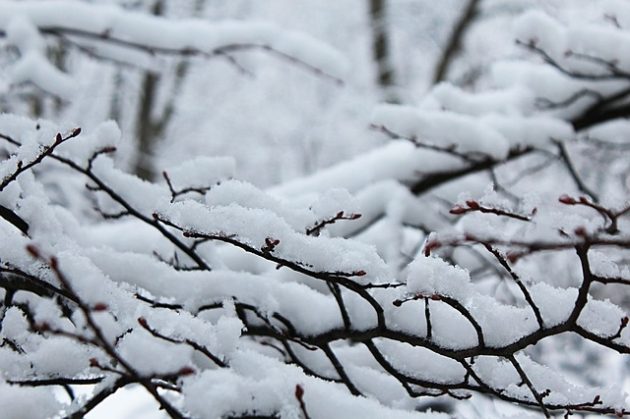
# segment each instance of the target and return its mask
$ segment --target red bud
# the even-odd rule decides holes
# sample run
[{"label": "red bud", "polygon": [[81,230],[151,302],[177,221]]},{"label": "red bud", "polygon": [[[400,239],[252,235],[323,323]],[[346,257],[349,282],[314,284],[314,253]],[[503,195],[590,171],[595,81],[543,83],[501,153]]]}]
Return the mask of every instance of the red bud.
[{"label": "red bud", "polygon": [[269,246],[275,246],[279,244],[280,242],[280,240],[267,237],[265,240],[266,245]]},{"label": "red bud", "polygon": [[40,254],[39,250],[36,246],[32,244],[28,244],[26,247],[27,252],[33,257],[36,258],[40,258]]},{"label": "red bud", "polygon": [[580,226],[581,227],[577,227],[574,231],[575,235],[582,237],[585,237],[587,234],[586,230],[584,227]]},{"label": "red bud", "polygon": [[302,386],[298,384],[297,384],[295,388],[295,396],[298,400],[302,400],[302,398],[304,394],[304,390]]},{"label": "red bud", "polygon": [[109,310],[107,304],[103,303],[96,303],[92,308],[92,310],[97,312]]},{"label": "red bud", "polygon": [[44,322],[43,322],[35,325],[34,326],[35,330],[42,332],[45,332],[50,330],[50,326],[48,323]]},{"label": "red bud", "polygon": [[461,206],[457,205],[449,210],[450,214],[458,215],[463,214],[467,212],[467,209]]},{"label": "red bud", "polygon": [[186,376],[191,375],[195,373],[195,371],[192,367],[186,366],[184,367],[183,367],[178,371],[178,375],[181,376]]},{"label": "red bud", "polygon": [[441,247],[441,243],[439,241],[435,240],[430,240],[432,241],[429,241],[425,244],[424,253],[426,257],[430,256],[430,255],[432,251]]}]

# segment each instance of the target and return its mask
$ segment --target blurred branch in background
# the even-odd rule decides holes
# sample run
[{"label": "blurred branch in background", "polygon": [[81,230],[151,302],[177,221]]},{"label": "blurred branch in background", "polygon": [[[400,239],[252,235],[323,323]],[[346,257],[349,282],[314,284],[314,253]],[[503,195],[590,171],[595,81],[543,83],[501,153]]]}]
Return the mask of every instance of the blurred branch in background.
[{"label": "blurred branch in background", "polygon": [[468,0],[468,3],[454,27],[440,57],[433,76],[433,83],[436,84],[444,80],[453,61],[459,53],[462,47],[462,43],[467,31],[474,21],[478,11],[481,0]]},{"label": "blurred branch in background", "polygon": [[388,30],[387,9],[388,0],[368,0],[371,26],[372,40],[372,53],[374,61],[376,65],[376,80],[379,87],[382,90],[384,98],[387,102],[394,103],[399,101],[394,90],[395,82],[395,74],[391,54],[392,54]]}]

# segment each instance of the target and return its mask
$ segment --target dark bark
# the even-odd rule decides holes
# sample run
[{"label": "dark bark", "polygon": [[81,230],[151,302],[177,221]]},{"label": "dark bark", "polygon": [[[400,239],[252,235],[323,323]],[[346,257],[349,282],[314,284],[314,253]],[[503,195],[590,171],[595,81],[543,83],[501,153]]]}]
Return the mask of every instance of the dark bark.
[{"label": "dark bark", "polygon": [[396,98],[391,90],[394,85],[394,75],[391,56],[391,50],[387,28],[386,13],[387,0],[369,0],[369,9],[372,32],[372,52],[377,71],[376,78],[377,83],[383,91],[387,100],[391,102],[397,102]]},{"label": "dark bark", "polygon": [[467,6],[454,27],[452,32],[444,49],[435,71],[433,82],[438,83],[444,80],[453,60],[457,56],[461,49],[462,41],[467,31],[476,17],[480,0],[469,0]]}]

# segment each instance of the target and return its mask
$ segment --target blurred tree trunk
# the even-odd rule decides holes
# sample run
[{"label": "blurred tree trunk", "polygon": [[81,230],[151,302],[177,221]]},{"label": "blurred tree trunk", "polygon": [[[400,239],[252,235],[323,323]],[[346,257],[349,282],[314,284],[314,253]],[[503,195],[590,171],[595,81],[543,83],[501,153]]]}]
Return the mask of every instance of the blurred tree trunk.
[{"label": "blurred tree trunk", "polygon": [[444,80],[453,61],[460,52],[462,45],[462,41],[467,31],[477,16],[480,0],[469,0],[463,12],[453,28],[447,43],[436,67],[433,79],[434,84],[438,83]]},{"label": "blurred tree trunk", "polygon": [[142,95],[139,108],[137,124],[138,155],[135,170],[136,174],[143,179],[152,180],[154,176],[153,169],[152,158],[151,158],[155,142],[159,133],[158,124],[152,119],[152,111],[155,100],[158,81],[158,76],[150,72],[146,72],[142,79],[141,93]]},{"label": "blurred tree trunk", "polygon": [[386,101],[391,102],[396,102],[398,101],[393,90],[395,83],[391,54],[391,50],[387,28],[386,10],[387,4],[387,0],[369,0],[369,6],[370,20],[372,31],[372,48],[373,58],[376,64],[377,69],[376,82],[382,90]]},{"label": "blurred tree trunk", "polygon": [[[157,99],[158,90],[160,86],[160,75],[150,71],[145,71],[142,77],[136,132],[138,144],[138,154],[134,170],[139,177],[149,180],[154,180],[155,176],[153,157],[156,142],[162,137],[174,113],[176,99],[189,67],[188,61],[182,60],[175,68],[175,78],[169,98],[160,116],[156,117],[154,112]],[[161,17],[164,13],[164,0],[156,0],[151,11],[153,15]],[[205,7],[205,0],[196,0],[192,11],[193,15],[200,15]]]},{"label": "blurred tree trunk", "polygon": [[[153,110],[156,99],[157,93],[159,75],[149,71],[145,71],[142,79],[137,121],[136,122],[136,134],[138,145],[138,152],[134,172],[140,177],[147,180],[152,180],[154,176],[152,157],[155,142],[160,133],[163,128],[159,122],[153,120]],[[150,13],[156,16],[162,16],[164,8],[163,0],[156,0]]]}]

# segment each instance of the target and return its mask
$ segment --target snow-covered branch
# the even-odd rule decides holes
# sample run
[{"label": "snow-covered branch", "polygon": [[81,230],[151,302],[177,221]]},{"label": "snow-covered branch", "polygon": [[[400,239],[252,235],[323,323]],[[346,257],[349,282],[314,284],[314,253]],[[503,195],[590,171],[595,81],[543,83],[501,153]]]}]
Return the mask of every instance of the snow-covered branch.
[{"label": "snow-covered branch", "polygon": [[[101,5],[72,1],[63,1],[54,3],[1,1],[0,6],[0,34],[19,50],[21,56],[8,72],[14,83],[32,82],[47,92],[69,99],[73,96],[76,86],[72,81],[72,77],[55,68],[45,57],[45,36],[54,36],[64,41],[68,40],[90,54],[120,62],[130,61],[125,50],[130,49],[153,56],[162,54],[184,56],[199,55],[208,57],[225,56],[245,50],[261,49],[340,84],[347,73],[345,59],[335,50],[309,36],[284,30],[267,23],[234,21],[214,23],[198,20],[171,20],[130,11],[111,5]],[[103,44],[118,48],[102,48]]]},{"label": "snow-covered branch", "polygon": [[[517,24],[520,43],[543,63],[502,63],[491,73],[496,89],[472,93],[446,83],[436,86],[418,106],[384,105],[375,108],[370,123],[389,143],[319,172],[266,190],[240,180],[234,159],[199,156],[172,167],[160,167],[162,178],[149,182],[126,172],[120,162],[122,134],[113,121],[83,129],[8,114],[0,115],[0,404],[7,416],[84,418],[122,389],[135,387],[149,395],[163,413],[174,418],[212,418],[449,417],[426,408],[436,401],[461,406],[485,398],[506,402],[547,417],[571,413],[630,416],[626,393],[611,372],[630,352],[627,293],[630,285],[630,207],[627,159],[584,139],[585,132],[610,144],[627,133],[627,124],[608,125],[601,122],[624,117],[628,91],[627,60],[608,48],[608,40],[630,46],[620,15],[614,28],[566,28],[548,16],[529,14]],[[44,58],[47,36],[66,37],[111,59],[103,42],[152,54],[214,55],[251,47],[266,49],[338,78],[343,71],[335,54],[315,41],[264,24],[174,21],[81,2],[1,2],[0,29],[20,53],[12,69]],[[41,80],[52,84],[58,75],[45,64]],[[16,72],[35,82],[36,73]]]}]

